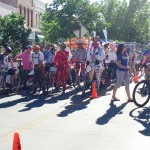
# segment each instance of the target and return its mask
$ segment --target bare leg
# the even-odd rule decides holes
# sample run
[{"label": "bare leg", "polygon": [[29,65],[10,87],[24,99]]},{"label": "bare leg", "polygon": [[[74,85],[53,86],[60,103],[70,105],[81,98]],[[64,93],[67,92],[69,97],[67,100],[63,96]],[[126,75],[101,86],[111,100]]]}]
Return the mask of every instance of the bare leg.
[{"label": "bare leg", "polygon": [[118,88],[115,86],[114,85],[113,92],[112,99],[118,99],[116,97],[116,93]]},{"label": "bare leg", "polygon": [[89,74],[90,81],[92,81],[94,73],[94,69],[90,71]]},{"label": "bare leg", "polygon": [[125,87],[126,93],[129,101],[130,100],[132,99],[130,95],[130,92],[129,87]]}]

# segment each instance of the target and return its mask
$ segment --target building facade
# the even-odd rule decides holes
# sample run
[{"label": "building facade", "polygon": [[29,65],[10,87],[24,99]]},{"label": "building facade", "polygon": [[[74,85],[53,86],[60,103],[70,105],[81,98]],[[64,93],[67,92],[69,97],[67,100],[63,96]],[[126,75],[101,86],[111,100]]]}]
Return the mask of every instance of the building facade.
[{"label": "building facade", "polygon": [[2,17],[6,15],[11,14],[13,11],[13,13],[17,13],[18,12],[17,5],[17,0],[0,0],[0,16],[2,16]]},{"label": "building facade", "polygon": [[34,25],[34,6],[35,8],[34,4],[34,0],[18,0],[17,6],[18,8],[18,12],[19,14],[24,16],[26,21],[26,24],[24,24],[28,27],[32,28]]},{"label": "building facade", "polygon": [[34,24],[35,22],[34,26],[35,25],[33,29],[32,29],[35,33],[35,41],[36,43],[40,43],[40,44],[44,45],[44,36],[42,35],[39,27],[40,27],[41,20],[42,18],[42,13],[43,15],[46,11],[46,4],[39,0],[35,0],[35,4],[34,15]]}]

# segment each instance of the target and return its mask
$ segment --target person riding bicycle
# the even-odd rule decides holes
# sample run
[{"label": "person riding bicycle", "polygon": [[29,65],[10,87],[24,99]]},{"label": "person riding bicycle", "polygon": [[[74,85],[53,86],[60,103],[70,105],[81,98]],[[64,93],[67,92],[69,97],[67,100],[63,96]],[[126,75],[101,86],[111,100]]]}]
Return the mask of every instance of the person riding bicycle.
[{"label": "person riding bicycle", "polygon": [[[44,56],[42,52],[40,50],[40,46],[38,45],[34,45],[33,48],[33,52],[30,56],[30,64],[32,67],[32,63],[35,71],[39,70],[39,74],[41,82],[41,87],[42,85],[43,94],[45,91],[44,83],[45,77],[45,71],[44,60]],[[33,94],[36,94],[37,87],[34,87],[34,89]]]},{"label": "person riding bicycle", "polygon": [[26,80],[28,76],[28,73],[33,69],[33,65],[34,64],[30,65],[30,57],[32,50],[32,46],[31,45],[27,45],[25,48],[25,51],[22,53],[14,57],[13,59],[19,59],[17,58],[22,59],[23,67],[21,70],[21,72],[24,80],[25,79]]},{"label": "person riding bicycle", "polygon": [[94,74],[95,71],[97,83],[97,87],[99,90],[100,82],[100,76],[103,69],[103,61],[105,58],[105,54],[104,49],[103,49],[98,41],[99,37],[97,36],[95,37],[93,37],[92,40],[93,41],[91,49],[88,51],[87,56],[87,62],[88,64],[86,69],[88,73],[89,71],[89,76],[90,82],[92,82]]},{"label": "person riding bicycle", "polygon": [[10,87],[11,79],[15,78],[16,73],[16,69],[14,68],[13,67],[13,60],[12,60],[10,55],[12,52],[12,48],[10,47],[5,47],[7,48],[2,48],[2,54],[0,54],[0,70],[3,69],[3,70],[6,74],[5,80],[4,91],[2,92],[5,92],[5,85],[8,87]]},{"label": "person riding bicycle", "polygon": [[148,49],[143,52],[143,58],[144,60],[142,62],[144,69],[145,77],[146,77],[149,71],[146,65],[146,63],[150,63],[149,57],[150,51],[150,41],[148,44]]},{"label": "person riding bicycle", "polygon": [[[76,39],[76,43],[78,47],[74,52],[72,58],[72,62],[75,62],[76,63],[75,68],[76,70],[77,68],[77,75],[78,73],[80,68],[80,64],[82,61],[81,68],[81,73],[85,73],[84,72],[86,68],[86,65],[87,51],[83,46],[84,42],[82,39],[78,39],[77,41]],[[75,83],[76,76],[72,71],[72,82]]]},{"label": "person riding bicycle", "polygon": [[65,93],[66,87],[67,77],[68,69],[69,53],[68,48],[67,50],[66,44],[64,39],[60,39],[59,42],[59,46],[58,50],[57,50],[55,55],[54,58],[54,65],[56,66],[57,70],[58,80],[59,78],[62,82],[63,91],[62,94]]},{"label": "person riding bicycle", "polygon": [[55,50],[54,44],[50,44],[46,47],[48,48],[43,52],[44,56],[44,60],[45,68],[46,73],[49,71],[50,67],[54,65],[53,61],[54,63],[54,57],[56,49]]}]

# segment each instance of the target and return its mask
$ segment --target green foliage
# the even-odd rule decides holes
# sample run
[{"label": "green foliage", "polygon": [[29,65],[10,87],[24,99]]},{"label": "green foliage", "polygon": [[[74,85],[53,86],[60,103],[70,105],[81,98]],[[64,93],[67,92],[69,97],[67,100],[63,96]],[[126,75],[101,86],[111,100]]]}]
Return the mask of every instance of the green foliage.
[{"label": "green foliage", "polygon": [[[54,0],[53,4],[51,4],[49,8],[47,13],[43,16],[43,19],[41,28],[48,42],[53,42],[57,41],[60,37],[66,38],[70,38],[75,36],[73,33],[74,30],[79,30],[80,27],[79,24],[80,21],[91,34],[94,29],[94,22],[100,27],[102,28],[104,26],[105,22],[104,18],[103,21],[100,22],[100,18],[102,20],[100,17],[98,7],[92,4],[90,4],[88,0]],[[102,18],[104,17],[102,16],[101,16]]]},{"label": "green foliage", "polygon": [[44,14],[41,28],[46,38],[50,42],[56,42],[60,37],[69,38],[74,37],[73,31],[79,28],[78,22],[80,21],[85,27],[89,32],[90,35],[92,35],[92,31],[96,31],[97,35],[100,35],[101,38],[105,38],[104,37],[102,30],[107,27],[108,38],[111,39],[121,41],[130,41],[134,42],[135,41],[143,44],[147,43],[150,39],[150,4],[149,0],[130,0],[129,3],[125,0],[121,1],[122,0],[100,0],[97,2],[91,4],[88,0],[54,0],[52,4],[49,7],[47,13]]},{"label": "green foliage", "polygon": [[14,55],[19,51],[21,51],[19,50],[25,47],[25,46],[28,42],[27,40],[29,35],[31,31],[30,29],[26,29],[24,26],[25,22],[24,17],[13,13],[11,14],[0,18],[0,29],[2,36],[1,44],[3,47],[10,46],[14,49],[13,51],[13,55]]}]

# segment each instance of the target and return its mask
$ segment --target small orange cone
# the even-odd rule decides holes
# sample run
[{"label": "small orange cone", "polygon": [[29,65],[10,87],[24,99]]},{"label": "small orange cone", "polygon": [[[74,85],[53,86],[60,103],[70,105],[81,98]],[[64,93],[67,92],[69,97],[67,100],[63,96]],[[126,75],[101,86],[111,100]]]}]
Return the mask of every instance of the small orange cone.
[{"label": "small orange cone", "polygon": [[101,96],[98,96],[96,88],[96,83],[94,81],[92,84],[92,93],[90,97],[91,98],[97,98]]},{"label": "small orange cone", "polygon": [[137,83],[139,80],[138,76],[138,72],[137,70],[134,78],[134,82]]},{"label": "small orange cone", "polygon": [[14,133],[14,137],[13,146],[12,150],[21,150],[21,147],[19,135],[18,133]]}]

